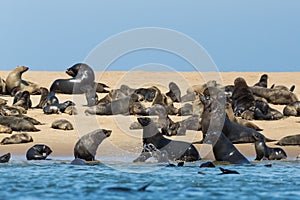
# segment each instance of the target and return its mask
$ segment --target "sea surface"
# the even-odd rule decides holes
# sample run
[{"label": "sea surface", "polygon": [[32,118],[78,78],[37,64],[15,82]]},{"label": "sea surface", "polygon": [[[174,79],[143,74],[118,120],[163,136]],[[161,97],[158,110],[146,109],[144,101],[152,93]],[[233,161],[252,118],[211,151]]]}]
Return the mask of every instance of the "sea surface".
[{"label": "sea surface", "polygon": [[[56,158],[56,159],[40,161],[28,161],[20,159],[13,159],[8,163],[0,164],[0,199],[110,199],[222,199],[300,199],[300,161],[268,161],[254,162],[249,165],[244,166],[226,165],[223,163],[216,163],[216,168],[199,168],[200,164],[206,161],[202,161],[191,163],[187,163],[182,167],[167,167],[164,165],[153,162],[148,162],[144,164],[137,164],[129,162],[105,162],[105,164],[97,163],[81,166],[71,165],[69,160],[65,158]],[[236,171],[241,174],[228,174],[220,175],[221,172],[219,167]],[[146,184],[150,184],[145,191],[137,190]]]}]

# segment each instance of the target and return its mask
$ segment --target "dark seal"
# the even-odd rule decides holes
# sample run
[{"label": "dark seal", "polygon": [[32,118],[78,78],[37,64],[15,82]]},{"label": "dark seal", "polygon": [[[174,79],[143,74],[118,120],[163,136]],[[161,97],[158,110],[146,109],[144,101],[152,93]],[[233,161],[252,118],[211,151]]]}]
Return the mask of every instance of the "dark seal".
[{"label": "dark seal", "polygon": [[29,148],[26,154],[27,161],[28,160],[45,160],[52,152],[52,150],[46,145],[41,144],[37,144],[37,145],[32,146],[34,147]]},{"label": "dark seal", "polygon": [[84,93],[84,88],[89,85],[89,86],[94,87],[94,81],[95,77],[94,72],[91,67],[86,64],[82,63],[78,63],[74,65],[70,68],[79,68],[77,75],[75,77],[68,79],[58,79],[53,82],[50,88],[50,91],[53,91],[57,93],[72,94],[80,94]]},{"label": "dark seal", "polygon": [[267,88],[268,76],[267,74],[263,74],[263,76],[262,74],[258,83],[254,84],[254,86],[257,86]]},{"label": "dark seal", "polygon": [[[150,118],[144,117],[146,118],[138,118],[138,122],[143,126],[143,145],[153,144],[158,150],[163,151],[165,150],[168,154],[169,160],[178,160],[190,162],[199,160],[201,159],[199,154],[195,146],[190,143],[187,142],[171,140],[164,137],[153,122]],[[143,150],[139,157],[134,160],[134,162],[143,162],[147,160],[147,159],[151,157],[151,153],[150,155],[149,152]]]},{"label": "dark seal", "polygon": [[253,143],[255,144],[256,158],[255,160],[267,159],[270,160],[277,160],[286,159],[287,157],[287,155],[285,151],[281,148],[272,148],[267,146],[265,142],[265,138],[260,135],[255,135],[253,136],[256,141]]},{"label": "dark seal", "polygon": [[74,157],[82,159],[86,161],[94,161],[95,159],[96,152],[98,147],[102,142],[104,139],[110,136],[112,131],[110,130],[102,129],[98,129],[85,135],[80,138],[77,142],[74,148]]},{"label": "dark seal", "polygon": [[10,158],[11,158],[11,154],[9,153],[7,153],[1,156],[0,157],[0,163],[5,163],[9,162]]}]

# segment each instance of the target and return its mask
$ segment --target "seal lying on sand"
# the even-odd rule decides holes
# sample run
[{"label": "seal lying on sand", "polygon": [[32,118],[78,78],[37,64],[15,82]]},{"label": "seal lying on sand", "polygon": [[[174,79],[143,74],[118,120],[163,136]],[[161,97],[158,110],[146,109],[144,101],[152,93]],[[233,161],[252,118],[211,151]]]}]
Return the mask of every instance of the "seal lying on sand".
[{"label": "seal lying on sand", "polygon": [[296,101],[296,102],[291,103],[285,106],[283,110],[284,117],[285,116],[300,116],[300,101]]},{"label": "seal lying on sand", "polygon": [[0,163],[5,163],[9,162],[10,158],[11,158],[11,154],[9,153],[7,153],[1,156],[0,157]]},{"label": "seal lying on sand", "polygon": [[33,140],[31,136],[29,134],[25,133],[21,133],[19,134],[15,134],[9,137],[7,137],[3,138],[1,142],[0,143],[1,145],[12,144],[17,144],[33,142]]},{"label": "seal lying on sand", "polygon": [[98,129],[85,135],[80,138],[77,142],[74,148],[74,157],[77,158],[83,159],[87,161],[94,161],[95,159],[96,152],[98,147],[102,142],[105,139],[110,136],[112,131],[110,130],[102,129]]},{"label": "seal lying on sand", "polygon": [[251,87],[251,91],[252,91],[254,95],[264,98],[270,103],[275,104],[289,104],[294,102],[299,100],[298,99],[297,96],[293,93],[289,91],[285,90],[278,89],[274,89],[258,87]]},{"label": "seal lying on sand", "polygon": [[275,89],[284,90],[288,91],[293,92],[295,88],[295,85],[293,85],[289,88],[283,85],[277,85],[273,84],[270,88],[271,89]]},{"label": "seal lying on sand", "polygon": [[46,145],[41,144],[37,144],[37,145],[32,146],[34,147],[29,148],[26,154],[27,161],[28,160],[45,160],[52,152],[52,150]]},{"label": "seal lying on sand", "polygon": [[52,123],[51,128],[65,130],[72,130],[74,129],[73,126],[69,121],[64,119],[59,119],[61,120],[56,120]]},{"label": "seal lying on sand", "polygon": [[0,124],[6,126],[10,127],[13,131],[39,131],[31,122],[25,119],[19,117],[13,116],[0,116]]},{"label": "seal lying on sand", "polygon": [[254,142],[255,146],[256,154],[257,155],[255,160],[267,159],[270,160],[279,160],[287,158],[287,154],[286,153],[283,149],[279,148],[274,148],[268,147],[265,143],[265,138],[260,135],[254,134],[254,136],[253,136],[256,141]]},{"label": "seal lying on sand", "polygon": [[13,96],[19,91],[23,91],[27,90],[30,94],[38,94],[39,92],[39,86],[36,84],[32,83],[28,81],[22,80],[22,74],[27,71],[28,71],[29,68],[25,66],[19,66],[17,67],[9,73],[6,79],[6,89],[7,93]]},{"label": "seal lying on sand", "polygon": [[[180,160],[189,162],[196,161],[201,159],[199,154],[196,148],[191,143],[180,141],[171,140],[164,137],[161,132],[160,133],[158,129],[150,118],[144,117],[146,118],[138,118],[138,122],[143,126],[143,145],[152,144],[159,150],[161,151],[165,150],[168,154],[169,160]],[[148,152],[144,151],[142,151],[141,155],[132,162],[143,162],[147,160],[152,155]]]},{"label": "seal lying on sand", "polygon": [[262,101],[256,101],[255,104],[253,119],[260,120],[275,120],[282,119],[284,115],[277,110],[273,108],[272,108],[266,103]]},{"label": "seal lying on sand", "polygon": [[12,133],[12,129],[9,127],[2,125],[0,125],[0,133],[6,133],[11,134]]},{"label": "seal lying on sand", "polygon": [[277,142],[277,145],[285,146],[290,145],[300,145],[300,134],[296,134],[298,135],[292,135],[284,137]]},{"label": "seal lying on sand", "polygon": [[84,93],[83,88],[84,88],[89,85],[89,86],[94,87],[94,81],[95,77],[94,72],[91,67],[86,64],[82,63],[79,63],[74,65],[70,68],[79,68],[77,75],[75,77],[68,79],[58,79],[53,82],[50,88],[50,91],[53,91],[57,93],[72,94],[80,94]]}]

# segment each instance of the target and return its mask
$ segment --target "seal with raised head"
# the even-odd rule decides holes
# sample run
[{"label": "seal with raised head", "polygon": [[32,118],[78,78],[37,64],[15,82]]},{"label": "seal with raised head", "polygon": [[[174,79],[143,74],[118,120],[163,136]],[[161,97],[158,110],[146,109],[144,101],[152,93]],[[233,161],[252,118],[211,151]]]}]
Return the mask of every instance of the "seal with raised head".
[{"label": "seal with raised head", "polygon": [[181,92],[177,84],[173,82],[170,82],[169,85],[169,90],[166,94],[166,96],[170,97],[171,98],[173,102],[181,102]]},{"label": "seal with raised head", "polygon": [[[143,127],[143,145],[152,144],[159,150],[161,151],[165,150],[168,154],[169,160],[180,160],[189,162],[196,161],[201,159],[199,153],[195,147],[195,146],[188,142],[187,142],[172,140],[165,138],[150,118],[145,117],[145,118],[140,117],[139,119],[138,117],[138,121]],[[139,157],[134,160],[134,162],[143,162],[150,158],[151,156],[150,152],[145,151],[143,150]]]},{"label": "seal with raised head", "polygon": [[267,74],[263,74],[263,76],[262,74],[258,83],[254,84],[254,86],[257,86],[267,88],[268,75]]},{"label": "seal with raised head", "polygon": [[285,151],[281,148],[272,148],[267,146],[265,142],[265,138],[260,135],[254,134],[253,136],[255,140],[254,144],[255,146],[256,156],[255,160],[267,159],[270,160],[277,160],[286,159],[287,157],[287,155]]},{"label": "seal with raised head", "polygon": [[52,152],[51,148],[49,146],[42,144],[38,144],[28,149],[27,153],[26,151],[26,156],[27,160],[45,160]]},{"label": "seal with raised head", "polygon": [[19,134],[15,134],[9,137],[7,137],[3,138],[1,142],[0,143],[2,145],[13,144],[17,144],[33,142],[33,140],[31,136],[29,134],[25,133],[21,133]]},{"label": "seal with raised head", "polygon": [[37,106],[33,107],[36,108],[43,108],[46,104],[47,99],[49,92],[49,90],[47,88],[41,87],[40,90],[41,95],[40,100]]},{"label": "seal with raised head", "polygon": [[234,84],[234,89],[232,95],[232,107],[234,112],[236,116],[241,116],[242,113],[246,111],[253,111],[255,104],[255,100],[253,94],[251,90],[248,86],[246,82],[243,78],[239,77],[235,79]]},{"label": "seal with raised head", "polygon": [[70,68],[76,68],[78,67],[79,69],[75,77],[68,79],[58,79],[53,82],[50,88],[50,91],[53,91],[57,93],[72,94],[80,94],[84,93],[84,88],[89,85],[89,86],[94,87],[94,81],[95,77],[94,72],[91,67],[86,64],[82,63],[78,63],[74,65]]},{"label": "seal with raised head", "polygon": [[39,86],[36,84],[28,81],[22,80],[22,74],[27,71],[28,71],[29,68],[25,66],[18,66],[9,73],[6,79],[6,89],[7,93],[14,96],[18,91],[23,91],[25,90],[29,91],[30,94],[34,94],[39,93]]},{"label": "seal with raised head", "polygon": [[75,145],[74,150],[74,157],[82,159],[86,161],[94,161],[95,159],[96,152],[99,145],[101,144],[103,140],[110,136],[112,131],[110,130],[102,129],[98,129],[96,130],[91,132],[83,136],[79,139]]},{"label": "seal with raised head", "polygon": [[0,163],[5,163],[9,162],[10,158],[11,158],[11,154],[9,153],[7,153],[1,156],[0,157]]},{"label": "seal with raised head", "polygon": [[298,135],[290,135],[282,138],[275,144],[283,146],[292,145],[300,145],[300,134],[296,134]]},{"label": "seal with raised head", "polygon": [[13,106],[18,106],[22,107],[26,110],[27,110],[32,107],[32,102],[30,98],[30,93],[27,91],[21,91],[17,92],[14,98],[13,102]]},{"label": "seal with raised head", "polygon": [[65,130],[72,130],[74,129],[72,124],[67,120],[63,119],[58,119],[60,120],[56,120],[52,123],[51,128]]}]

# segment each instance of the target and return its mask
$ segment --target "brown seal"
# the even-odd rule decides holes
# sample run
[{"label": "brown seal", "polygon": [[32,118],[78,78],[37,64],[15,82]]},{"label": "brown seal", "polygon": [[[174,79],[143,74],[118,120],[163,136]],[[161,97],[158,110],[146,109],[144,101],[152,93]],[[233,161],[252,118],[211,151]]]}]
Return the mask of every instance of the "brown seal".
[{"label": "brown seal", "polygon": [[263,74],[263,76],[262,74],[258,83],[254,84],[254,86],[257,86],[267,88],[268,75],[267,74]]},{"label": "brown seal", "polygon": [[61,120],[56,120],[52,123],[51,128],[65,130],[72,130],[74,129],[73,126],[69,121],[64,119],[59,119]]},{"label": "brown seal", "polygon": [[296,101],[296,102],[291,103],[285,106],[283,110],[284,117],[285,116],[300,116],[300,101]]},{"label": "brown seal", "polygon": [[235,115],[237,116],[241,116],[243,112],[248,111],[253,111],[255,104],[255,100],[253,94],[251,90],[248,86],[246,82],[243,78],[239,77],[240,78],[236,78],[234,82],[234,89],[232,95],[232,107]]},{"label": "brown seal", "polygon": [[19,117],[13,116],[0,116],[0,124],[6,126],[10,127],[13,131],[41,131],[35,127],[34,124],[27,120]]},{"label": "brown seal", "polygon": [[0,125],[0,133],[6,133],[11,134],[12,133],[12,129],[10,127],[2,125]]},{"label": "brown seal", "polygon": [[292,145],[300,145],[300,134],[296,134],[298,135],[291,135],[284,137],[277,142],[276,144],[279,145],[283,146]]},{"label": "brown seal", "polygon": [[31,136],[29,134],[25,133],[21,133],[19,134],[15,134],[9,137],[7,137],[3,138],[1,142],[0,143],[2,145],[11,144],[15,144],[26,143],[33,142],[33,140]]},{"label": "brown seal", "polygon": [[288,90],[264,88],[260,87],[251,87],[251,91],[252,91],[254,95],[261,97],[265,99],[270,103],[275,104],[281,104],[283,105],[292,103],[299,100],[298,99],[297,96],[292,92]]},{"label": "brown seal", "polygon": [[30,94],[35,94],[39,93],[39,86],[36,84],[28,81],[22,80],[22,74],[27,71],[28,71],[29,68],[25,66],[19,66],[17,67],[9,73],[6,79],[6,87],[7,93],[14,96],[15,95],[17,91],[23,91],[27,90]]}]

